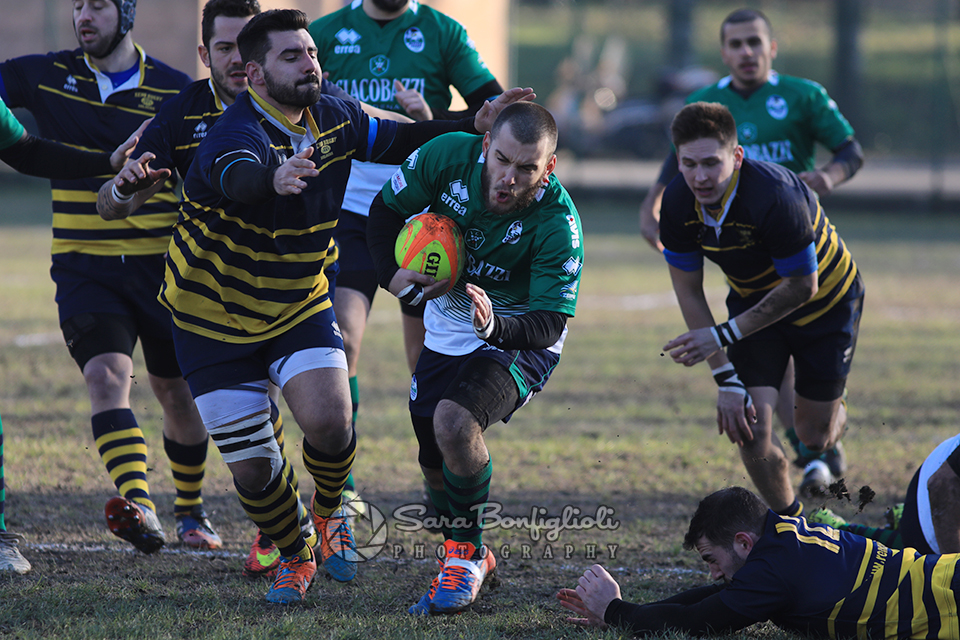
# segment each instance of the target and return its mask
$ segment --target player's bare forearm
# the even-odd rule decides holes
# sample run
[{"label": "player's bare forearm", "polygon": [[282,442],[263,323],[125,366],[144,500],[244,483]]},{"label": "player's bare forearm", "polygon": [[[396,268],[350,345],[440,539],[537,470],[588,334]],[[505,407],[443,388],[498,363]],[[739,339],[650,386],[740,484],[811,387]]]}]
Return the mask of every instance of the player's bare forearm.
[{"label": "player's bare forearm", "polygon": [[661,203],[665,185],[655,182],[651,187],[640,206],[639,213],[639,222],[641,234],[651,247],[661,252],[664,248],[659,238],[659,224]]},{"label": "player's bare forearm", "polygon": [[940,553],[960,553],[960,479],[946,461],[937,471],[932,474],[927,483],[933,525]]},{"label": "player's bare forearm", "polygon": [[811,300],[818,291],[817,274],[813,273],[806,276],[783,278],[781,282],[754,306],[736,317],[737,324],[742,335],[746,336],[772,324],[783,318]]}]

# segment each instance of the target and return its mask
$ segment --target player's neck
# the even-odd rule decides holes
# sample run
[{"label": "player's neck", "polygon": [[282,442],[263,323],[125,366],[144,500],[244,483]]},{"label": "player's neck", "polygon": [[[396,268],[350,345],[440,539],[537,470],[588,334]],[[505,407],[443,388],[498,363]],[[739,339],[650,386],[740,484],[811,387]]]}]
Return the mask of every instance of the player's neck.
[{"label": "player's neck", "polygon": [[293,125],[299,125],[304,116],[305,108],[288,105],[280,103],[271,96],[264,86],[250,86],[249,90],[255,93],[259,99],[266,103],[281,114]]},{"label": "player's neck", "polygon": [[731,82],[731,87],[739,94],[744,97],[747,97],[767,84],[770,78],[769,72],[766,77],[761,81],[747,84],[739,81],[734,77]]},{"label": "player's neck", "polygon": [[376,21],[390,21],[399,17],[405,13],[409,7],[409,3],[399,10],[391,12],[380,9],[370,0],[363,0],[363,4],[362,7],[367,16]]},{"label": "player's neck", "polygon": [[91,62],[100,71],[104,73],[119,73],[128,70],[139,61],[139,54],[133,42],[132,35],[128,32],[114,50],[109,54],[102,58],[96,58],[90,57]]}]

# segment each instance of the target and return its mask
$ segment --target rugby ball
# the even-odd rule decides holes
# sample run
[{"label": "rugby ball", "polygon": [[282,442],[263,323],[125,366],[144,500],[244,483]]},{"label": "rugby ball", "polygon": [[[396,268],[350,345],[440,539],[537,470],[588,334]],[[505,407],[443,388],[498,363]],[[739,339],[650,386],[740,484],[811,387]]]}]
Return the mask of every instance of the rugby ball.
[{"label": "rugby ball", "polygon": [[462,272],[465,262],[465,253],[462,235],[453,219],[446,216],[427,212],[417,216],[405,224],[396,241],[395,254],[397,264],[402,268],[413,270],[430,276],[438,280],[449,278],[450,282],[444,293],[452,288]]}]

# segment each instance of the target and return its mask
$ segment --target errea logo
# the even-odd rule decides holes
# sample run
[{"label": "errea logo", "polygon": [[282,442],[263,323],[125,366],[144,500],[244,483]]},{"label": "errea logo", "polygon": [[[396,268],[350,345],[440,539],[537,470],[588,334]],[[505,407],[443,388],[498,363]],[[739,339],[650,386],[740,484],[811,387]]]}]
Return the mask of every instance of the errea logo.
[{"label": "errea logo", "polygon": [[201,139],[205,137],[207,133],[209,127],[206,122],[202,121],[195,127],[193,137],[195,139]]},{"label": "errea logo", "polygon": [[78,92],[77,82],[76,78],[72,75],[68,75],[64,84],[63,89],[69,91],[76,93]]},{"label": "errea logo", "polygon": [[357,54],[361,53],[361,47],[356,44],[361,38],[360,34],[352,29],[343,28],[335,34],[335,37],[340,44],[334,47],[334,54]]},{"label": "errea logo", "polygon": [[441,201],[452,209],[461,216],[466,215],[467,209],[463,203],[469,201],[469,195],[466,186],[458,179],[449,184],[449,192],[444,192],[441,196]]}]

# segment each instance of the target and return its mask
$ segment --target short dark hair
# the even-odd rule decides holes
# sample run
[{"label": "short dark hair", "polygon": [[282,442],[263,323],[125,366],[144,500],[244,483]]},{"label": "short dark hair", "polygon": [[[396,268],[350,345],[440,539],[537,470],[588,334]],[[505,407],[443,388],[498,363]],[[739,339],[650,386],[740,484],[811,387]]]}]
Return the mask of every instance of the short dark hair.
[{"label": "short dark hair", "polygon": [[723,147],[734,148],[737,144],[737,132],[735,120],[727,107],[719,103],[697,102],[686,105],[676,114],[671,125],[671,136],[675,147],[679,149],[680,145],[704,138],[715,138]]},{"label": "short dark hair", "polygon": [[215,19],[220,16],[241,18],[259,14],[261,10],[258,0],[209,0],[204,6],[202,13],[201,28],[201,40],[204,46],[209,49],[211,38],[212,40]]},{"label": "short dark hair", "polygon": [[266,11],[255,16],[246,24],[238,35],[238,47],[243,63],[253,61],[263,65],[270,47],[270,33],[277,32],[307,30],[309,25],[308,18],[304,12],[294,9],[277,9]]},{"label": "short dark hair", "polygon": [[739,532],[751,532],[760,537],[764,531],[768,508],[757,495],[742,487],[735,486],[720,490],[702,499],[691,521],[683,543],[685,549],[693,549],[703,536],[713,545],[724,548],[731,548],[734,543],[735,534]]},{"label": "short dark hair", "polygon": [[754,9],[744,8],[735,11],[728,15],[722,23],[720,29],[720,40],[722,45],[725,40],[725,27],[729,24],[735,24],[753,21],[760,18],[765,24],[772,39],[773,35],[772,26],[769,20],[762,11]]},{"label": "short dark hair", "polygon": [[537,144],[542,140],[547,139],[549,154],[553,155],[556,151],[558,134],[555,119],[547,109],[535,103],[529,102],[516,102],[505,107],[496,118],[490,132],[491,138],[496,138],[503,126],[509,122],[512,136],[522,144]]}]

